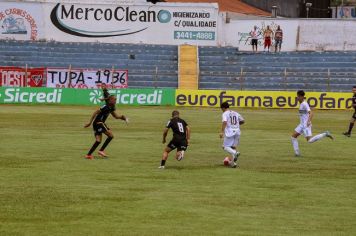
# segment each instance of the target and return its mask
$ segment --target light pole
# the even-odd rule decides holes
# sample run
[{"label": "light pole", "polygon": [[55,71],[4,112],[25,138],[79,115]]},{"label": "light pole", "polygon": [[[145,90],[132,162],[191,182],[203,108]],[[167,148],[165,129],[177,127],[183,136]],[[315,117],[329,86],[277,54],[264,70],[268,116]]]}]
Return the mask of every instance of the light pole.
[{"label": "light pole", "polygon": [[309,18],[309,11],[312,6],[312,3],[307,2],[306,4],[307,18]]}]

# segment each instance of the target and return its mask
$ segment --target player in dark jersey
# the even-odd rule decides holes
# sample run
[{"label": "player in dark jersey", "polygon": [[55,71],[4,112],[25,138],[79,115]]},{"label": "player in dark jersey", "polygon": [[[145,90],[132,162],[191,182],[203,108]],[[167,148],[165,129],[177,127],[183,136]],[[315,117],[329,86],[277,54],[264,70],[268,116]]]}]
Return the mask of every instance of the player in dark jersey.
[{"label": "player in dark jersey", "polygon": [[102,101],[106,101],[105,102],[108,106],[108,98],[110,97],[110,93],[109,93],[105,83],[102,83],[101,86],[103,93],[103,98],[99,99]]},{"label": "player in dark jersey", "polygon": [[354,112],[352,118],[351,118],[348,131],[343,133],[345,136],[350,137],[351,135],[352,130],[355,122],[356,120],[356,86],[353,86],[353,87],[352,91],[354,95],[352,99],[352,105],[354,109]]},{"label": "player in dark jersey", "polygon": [[169,129],[172,129],[173,133],[173,138],[165,148],[163,152],[160,168],[160,169],[164,169],[165,167],[165,163],[167,159],[169,154],[172,150],[177,149],[177,151],[175,157],[178,161],[182,160],[184,156],[184,152],[186,151],[189,144],[190,134],[190,129],[188,125],[184,120],[179,117],[179,112],[175,110],[175,111],[172,112],[172,119],[167,123],[166,127],[163,132],[163,139],[162,143],[164,144],[166,143],[166,139]]},{"label": "player in dark jersey", "polygon": [[94,158],[92,154],[102,141],[102,133],[104,133],[107,137],[107,138],[104,143],[100,149],[98,153],[101,157],[107,157],[107,156],[104,151],[104,150],[110,142],[114,137],[112,132],[107,126],[105,123],[106,120],[110,114],[116,119],[120,119],[126,121],[126,123],[128,123],[128,119],[123,115],[119,116],[115,111],[116,97],[113,95],[109,95],[107,105],[104,105],[99,109],[94,112],[91,118],[89,123],[84,126],[86,128],[93,124],[94,133],[95,137],[95,142],[89,151],[85,158],[88,159],[92,159]]}]

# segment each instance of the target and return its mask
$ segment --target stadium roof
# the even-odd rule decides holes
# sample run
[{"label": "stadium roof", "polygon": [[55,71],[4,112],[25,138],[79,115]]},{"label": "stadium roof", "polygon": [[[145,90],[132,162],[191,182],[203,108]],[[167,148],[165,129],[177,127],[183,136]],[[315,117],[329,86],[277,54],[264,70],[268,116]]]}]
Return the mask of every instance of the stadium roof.
[{"label": "stadium roof", "polygon": [[218,2],[220,11],[227,11],[232,12],[249,15],[268,16],[272,15],[269,13],[254,7],[242,2],[239,0],[164,0],[167,2],[194,2],[211,3]]}]

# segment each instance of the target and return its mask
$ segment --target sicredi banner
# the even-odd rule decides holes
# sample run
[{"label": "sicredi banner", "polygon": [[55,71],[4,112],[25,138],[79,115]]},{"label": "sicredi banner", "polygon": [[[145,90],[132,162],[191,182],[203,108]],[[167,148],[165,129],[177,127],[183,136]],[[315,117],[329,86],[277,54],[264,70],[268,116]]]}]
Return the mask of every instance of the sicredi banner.
[{"label": "sicredi banner", "polygon": [[[103,96],[102,90],[98,89],[84,89],[62,88],[10,88],[0,87],[0,104],[50,104],[73,105],[99,105],[104,104],[102,100]],[[175,91],[172,89],[113,89],[108,92],[117,97],[117,104],[126,105],[174,105],[174,99]]]},{"label": "sicredi banner", "polygon": [[[221,103],[227,101],[233,107],[262,108],[297,108],[299,105],[296,96],[296,92],[268,91],[230,91],[208,90],[178,90],[176,92],[176,98],[175,105],[178,106],[215,107],[219,107]],[[350,109],[352,106],[352,96],[348,93],[317,92],[306,92],[306,100],[309,104],[311,108],[322,109]]]},{"label": "sicredi banner", "polygon": [[99,88],[102,84],[106,84],[109,88],[128,88],[128,70],[108,70],[110,69],[102,70],[74,69],[62,68],[47,68],[47,87],[60,88]]},{"label": "sicredi banner", "polygon": [[86,4],[70,3],[65,3],[61,2],[56,4],[44,4],[44,8],[47,34],[59,41],[92,42],[135,43],[168,44],[182,44],[186,43],[204,45],[216,45],[217,39],[218,11],[218,5],[209,3],[199,4],[182,3],[146,4],[140,3],[133,5]]}]

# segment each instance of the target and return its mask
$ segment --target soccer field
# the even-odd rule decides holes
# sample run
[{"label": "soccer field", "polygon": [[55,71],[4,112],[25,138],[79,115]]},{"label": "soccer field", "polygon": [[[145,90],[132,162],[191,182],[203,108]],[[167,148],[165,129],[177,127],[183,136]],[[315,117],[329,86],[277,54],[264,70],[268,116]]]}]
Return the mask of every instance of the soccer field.
[{"label": "soccer field", "polygon": [[131,122],[128,127],[121,121],[109,117],[107,123],[113,131],[115,137],[106,150],[111,158],[88,160],[83,158],[94,141],[92,128],[83,129],[95,108],[75,106],[42,106],[0,105],[0,180],[0,235],[74,235],[279,235],[355,235],[356,229],[356,134],[348,139],[340,134],[347,129],[351,111],[314,111],[313,134],[329,129],[335,136],[335,142],[328,139],[309,145],[301,136],[299,140],[302,158],[295,158],[289,137],[298,123],[297,110],[269,110],[237,109],[245,118],[246,124],[242,126],[240,168],[235,169],[223,167],[222,162],[226,155],[221,148],[221,141],[218,136],[221,125],[221,111],[217,109],[189,108],[178,108],[182,118],[186,120],[192,129],[191,144],[182,163],[174,160],[172,154],[168,159],[165,170],[158,170],[163,148],[162,131],[170,116],[173,107],[119,107],[118,111],[128,116]]}]

